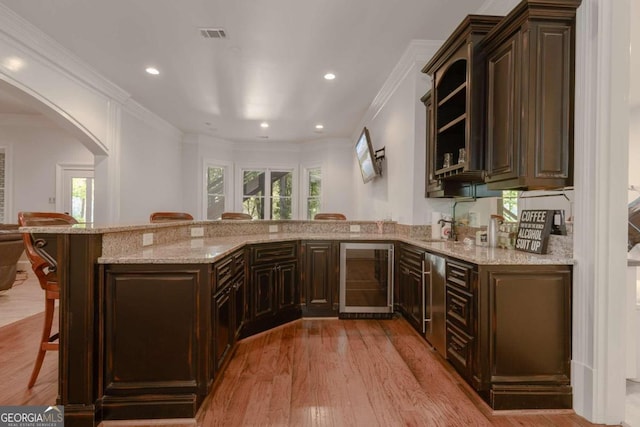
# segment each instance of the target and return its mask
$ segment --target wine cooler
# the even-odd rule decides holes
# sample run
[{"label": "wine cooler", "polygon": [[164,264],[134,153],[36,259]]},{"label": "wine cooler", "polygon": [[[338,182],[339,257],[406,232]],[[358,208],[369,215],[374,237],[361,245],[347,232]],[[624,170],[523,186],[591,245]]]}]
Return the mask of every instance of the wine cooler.
[{"label": "wine cooler", "polygon": [[382,318],[391,317],[393,313],[393,269],[394,249],[393,244],[385,243],[340,243],[340,301],[339,318]]}]

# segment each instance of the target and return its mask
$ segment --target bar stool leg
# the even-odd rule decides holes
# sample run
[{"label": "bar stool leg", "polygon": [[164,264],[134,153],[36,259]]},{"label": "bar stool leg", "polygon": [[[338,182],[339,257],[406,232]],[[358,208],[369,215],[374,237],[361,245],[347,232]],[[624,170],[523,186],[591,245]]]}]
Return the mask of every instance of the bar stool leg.
[{"label": "bar stool leg", "polygon": [[31,389],[34,385],[36,381],[43,363],[47,349],[54,349],[49,342],[52,326],[55,303],[55,299],[45,298],[45,318],[41,340],[40,341],[38,353],[32,374],[28,384],[28,388]]}]

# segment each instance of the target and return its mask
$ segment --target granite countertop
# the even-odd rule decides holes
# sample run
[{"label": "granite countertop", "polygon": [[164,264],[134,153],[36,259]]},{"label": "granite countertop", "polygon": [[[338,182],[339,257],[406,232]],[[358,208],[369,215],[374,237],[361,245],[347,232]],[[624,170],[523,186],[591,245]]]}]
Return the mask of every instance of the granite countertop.
[{"label": "granite countertop", "polygon": [[189,264],[200,263],[211,263],[247,244],[253,244],[277,241],[307,240],[370,241],[402,241],[441,254],[480,265],[573,265],[572,257],[561,254],[556,255],[552,254],[540,255],[519,251],[466,245],[461,242],[438,241],[413,239],[401,234],[349,233],[273,233],[269,234],[244,235],[209,238],[194,238],[173,243],[153,245],[128,253],[117,256],[98,258],[100,264],[138,264],[145,263],[156,264],[185,263]]}]

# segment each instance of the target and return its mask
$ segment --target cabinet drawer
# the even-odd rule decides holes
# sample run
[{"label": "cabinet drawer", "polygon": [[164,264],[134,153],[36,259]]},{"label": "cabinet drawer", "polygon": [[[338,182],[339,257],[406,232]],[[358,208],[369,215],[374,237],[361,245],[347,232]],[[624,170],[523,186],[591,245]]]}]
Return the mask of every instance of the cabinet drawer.
[{"label": "cabinet drawer", "polygon": [[473,335],[473,299],[472,295],[449,286],[446,286],[446,319],[460,328],[469,335]]},{"label": "cabinet drawer", "polygon": [[234,260],[235,267],[234,272],[236,274],[243,272],[244,272],[245,266],[245,254],[244,250],[242,250],[237,252],[232,255]]},{"label": "cabinet drawer", "polygon": [[214,277],[214,287],[212,291],[215,293],[229,284],[232,280],[235,272],[234,265],[234,260],[232,256],[228,256],[214,264],[213,279]]},{"label": "cabinet drawer", "polygon": [[447,260],[446,267],[446,279],[447,283],[458,286],[467,290],[471,290],[471,282],[470,278],[472,267],[468,265],[458,263]]},{"label": "cabinet drawer", "polygon": [[297,259],[297,242],[293,242],[286,242],[275,245],[271,244],[261,245],[255,245],[251,247],[251,257],[252,263],[260,263],[277,261],[282,260]]},{"label": "cabinet drawer", "polygon": [[419,271],[421,271],[422,267],[422,262],[424,258],[424,250],[416,247],[405,244],[401,244],[399,250],[399,261],[405,264],[412,269]]},{"label": "cabinet drawer", "polygon": [[465,379],[470,379],[472,370],[471,372],[474,339],[458,329],[447,320],[446,335],[446,348],[447,358],[458,371]]}]

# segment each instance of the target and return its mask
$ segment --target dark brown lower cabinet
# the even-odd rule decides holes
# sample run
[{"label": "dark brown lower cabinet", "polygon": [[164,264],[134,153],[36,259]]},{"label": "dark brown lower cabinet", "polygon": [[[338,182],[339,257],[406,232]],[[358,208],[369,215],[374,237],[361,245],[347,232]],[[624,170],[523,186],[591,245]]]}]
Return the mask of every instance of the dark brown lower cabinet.
[{"label": "dark brown lower cabinet", "polygon": [[214,364],[214,373],[220,369],[231,349],[234,342],[235,334],[234,319],[232,309],[232,299],[235,295],[233,293],[233,284],[222,289],[214,296],[213,311],[212,329],[214,356],[213,360]]},{"label": "dark brown lower cabinet", "polygon": [[493,409],[544,408],[572,408],[572,389],[570,383],[571,341],[571,292],[572,274],[569,266],[493,266],[480,268],[480,275],[483,286],[480,301],[486,312],[479,331],[483,339],[481,351],[489,356],[481,367],[484,384],[490,384],[488,399]]},{"label": "dark brown lower cabinet", "polygon": [[245,337],[271,328],[278,325],[301,317],[301,311],[299,302],[298,241],[287,241],[283,242],[259,244],[249,246],[249,252],[250,278],[247,291],[249,298],[250,314],[240,336]]},{"label": "dark brown lower cabinet", "polygon": [[302,262],[301,275],[301,293],[302,313],[306,316],[338,316],[338,310],[338,243],[331,241],[304,241],[301,245],[301,258]]},{"label": "dark brown lower cabinet", "polygon": [[210,265],[108,265],[104,267],[104,361],[103,378],[95,384],[101,387],[97,404],[100,408],[102,419],[195,417],[196,409],[209,392],[209,326],[211,285],[209,279],[211,272]]},{"label": "dark brown lower cabinet", "polygon": [[564,409],[572,407],[572,390],[570,382],[571,344],[571,298],[572,272],[570,266],[539,265],[471,265],[450,258],[447,263],[446,308],[447,325],[446,334],[447,358],[465,380],[495,409]]},{"label": "dark brown lower cabinet", "polygon": [[396,267],[395,300],[396,306],[405,317],[419,333],[424,334],[424,316],[425,305],[429,304],[428,295],[423,295],[425,285],[423,279],[425,249],[404,243],[398,243],[396,251]]},{"label": "dark brown lower cabinet", "polygon": [[234,340],[238,340],[241,335],[247,316],[247,294],[246,277],[244,271],[235,278],[233,285],[232,291],[234,310],[233,314],[234,336]]}]

